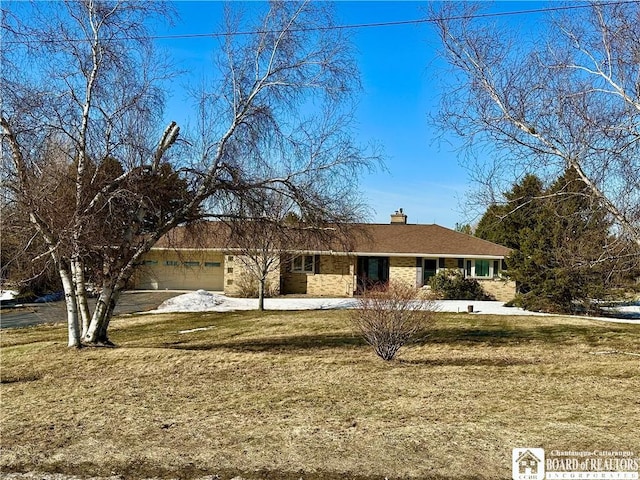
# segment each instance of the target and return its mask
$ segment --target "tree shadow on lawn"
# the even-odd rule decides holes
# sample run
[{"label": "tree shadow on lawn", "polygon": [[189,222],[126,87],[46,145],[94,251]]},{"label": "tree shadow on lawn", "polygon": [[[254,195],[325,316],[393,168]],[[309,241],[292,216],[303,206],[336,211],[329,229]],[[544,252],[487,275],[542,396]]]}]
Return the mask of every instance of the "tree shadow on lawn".
[{"label": "tree shadow on lawn", "polygon": [[606,338],[610,339],[626,335],[626,330],[608,326],[599,327],[591,326],[563,325],[539,325],[530,327],[489,326],[480,328],[460,327],[439,328],[429,331],[424,343],[460,345],[486,344],[492,346],[506,346],[527,343],[537,343],[549,345],[572,345],[578,343],[586,343],[594,346]]},{"label": "tree shadow on lawn", "polygon": [[401,358],[397,360],[398,365],[436,367],[508,367],[540,364],[542,363],[540,359],[530,357],[524,358],[508,357],[504,356],[499,358],[481,358],[472,356],[462,357],[454,357],[440,356],[437,358],[426,358],[405,360]]},{"label": "tree shadow on lawn", "polygon": [[[193,344],[180,342],[165,344],[166,348],[191,351],[231,350],[237,353],[269,353],[273,354],[284,353],[294,355],[314,355],[323,350],[348,349],[367,350],[374,357],[373,349],[361,338],[355,336],[325,335],[300,335],[266,339],[243,340],[223,343],[201,343]],[[444,366],[467,367],[479,366],[492,367],[505,367],[523,365],[530,365],[540,363],[537,358],[518,358],[508,355],[497,358],[478,357],[472,354],[465,357],[445,356],[439,354],[437,358],[420,358],[407,360],[401,359],[402,355],[391,363],[397,366],[430,366],[435,367]],[[424,345],[429,344],[429,340],[414,342],[413,345]]]},{"label": "tree shadow on lawn", "polygon": [[[603,327],[567,325],[520,327],[489,326],[485,328],[453,327],[436,328],[428,330],[414,345],[445,344],[455,347],[476,345],[503,346],[537,343],[551,345],[572,345],[577,343],[598,344],[604,339],[614,339],[620,335],[626,335],[625,331],[619,332]],[[239,352],[270,353],[284,352],[291,353],[307,353],[327,349],[351,349],[364,347],[369,348],[363,338],[355,334],[341,333],[316,333],[285,336],[239,339],[225,341],[201,339],[189,339],[163,343],[161,347],[174,349],[200,351],[225,349]]]},{"label": "tree shadow on lawn", "polygon": [[264,353],[269,352],[275,353],[280,352],[308,352],[320,349],[350,348],[366,346],[365,342],[361,337],[345,334],[315,334],[311,335],[290,335],[274,337],[256,338],[218,342],[196,342],[184,341],[165,343],[166,348],[185,350],[203,350],[226,349],[242,352]]}]

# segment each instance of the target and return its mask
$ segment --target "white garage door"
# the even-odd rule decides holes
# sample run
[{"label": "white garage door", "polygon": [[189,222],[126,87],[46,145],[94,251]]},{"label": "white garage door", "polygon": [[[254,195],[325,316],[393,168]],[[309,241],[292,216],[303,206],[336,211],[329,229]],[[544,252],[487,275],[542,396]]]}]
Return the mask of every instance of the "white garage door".
[{"label": "white garage door", "polygon": [[223,255],[210,256],[206,258],[190,259],[178,259],[169,255],[158,256],[149,254],[140,268],[136,287],[140,289],[165,290],[196,290],[200,289],[214,291],[222,291],[224,287]]}]

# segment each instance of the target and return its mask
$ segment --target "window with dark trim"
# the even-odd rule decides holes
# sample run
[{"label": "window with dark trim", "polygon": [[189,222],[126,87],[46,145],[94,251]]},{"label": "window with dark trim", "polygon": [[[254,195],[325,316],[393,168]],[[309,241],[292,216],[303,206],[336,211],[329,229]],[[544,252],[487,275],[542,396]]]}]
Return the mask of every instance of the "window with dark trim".
[{"label": "window with dark trim", "polygon": [[291,271],[297,273],[314,273],[314,255],[301,255],[293,258],[291,267]]},{"label": "window with dark trim", "polygon": [[436,275],[438,268],[438,260],[431,258],[424,258],[423,279],[423,284],[428,284],[431,278]]}]

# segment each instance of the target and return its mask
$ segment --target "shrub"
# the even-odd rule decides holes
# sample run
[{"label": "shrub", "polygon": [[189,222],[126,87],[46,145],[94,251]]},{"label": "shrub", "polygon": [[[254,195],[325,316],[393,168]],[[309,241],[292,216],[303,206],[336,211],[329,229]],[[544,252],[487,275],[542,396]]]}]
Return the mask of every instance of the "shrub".
[{"label": "shrub", "polygon": [[448,300],[490,300],[493,298],[485,293],[479,282],[475,279],[469,278],[465,278],[462,271],[455,269],[447,269],[445,270],[440,270],[435,276],[431,278],[430,285],[433,292],[438,298]]},{"label": "shrub", "polygon": [[[240,275],[236,280],[236,296],[243,298],[258,298],[259,294],[259,283],[258,279],[251,275]],[[277,295],[277,290],[268,279],[266,282],[264,295],[266,299]]]},{"label": "shrub", "polygon": [[351,318],[355,328],[381,359],[388,361],[393,360],[399,349],[407,343],[423,336],[432,319],[436,304],[429,300],[420,300],[418,296],[418,289],[399,283],[391,283],[387,286],[368,290],[359,297],[357,308],[352,311]]}]

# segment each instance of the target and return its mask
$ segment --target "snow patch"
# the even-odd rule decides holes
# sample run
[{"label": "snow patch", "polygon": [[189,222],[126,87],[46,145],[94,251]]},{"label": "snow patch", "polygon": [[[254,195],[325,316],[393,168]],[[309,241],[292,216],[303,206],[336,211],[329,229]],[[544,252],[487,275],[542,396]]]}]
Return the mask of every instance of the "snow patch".
[{"label": "snow patch", "polygon": [[[237,298],[208,292],[203,290],[199,291],[180,295],[172,298],[161,304],[156,311],[164,313],[183,312],[218,311],[216,312],[247,310],[258,310],[258,299]],[[357,299],[351,298],[332,298],[281,297],[265,299],[265,310],[314,310],[337,309],[351,309],[357,307]],[[536,312],[526,311],[520,308],[510,307],[505,307],[503,302],[493,301],[453,301],[434,301],[437,311],[445,312],[467,312],[468,305],[473,305],[473,314],[522,315],[546,315]]]},{"label": "snow patch", "polygon": [[178,331],[179,334],[184,334],[189,333],[202,331],[206,331],[211,329],[215,327],[213,326],[209,326],[207,327],[203,327],[185,330]]},{"label": "snow patch", "polygon": [[18,291],[10,290],[0,290],[0,301],[8,300],[12,300],[17,297],[19,293]]},{"label": "snow patch", "polygon": [[202,290],[177,296],[169,299],[164,302],[158,307],[157,311],[166,312],[186,312],[215,311],[224,302],[225,297]]},{"label": "snow patch", "polygon": [[[258,299],[251,299],[230,297],[220,294],[199,290],[198,291],[177,296],[170,299],[161,304],[154,312],[159,313],[184,312],[202,312],[209,311],[222,312],[258,309]],[[468,312],[468,307],[473,305],[473,312],[469,315],[483,314],[521,316],[546,316],[551,314],[529,311],[516,307],[506,307],[503,302],[490,301],[444,300],[434,302],[437,311],[459,313]],[[312,310],[335,309],[349,309],[357,307],[357,299],[351,298],[336,298],[281,297],[265,299],[265,310]],[[584,317],[593,320],[597,319],[615,322],[636,323],[640,312],[640,305],[637,304],[618,309],[626,311],[627,315],[620,319],[608,318]]]}]

